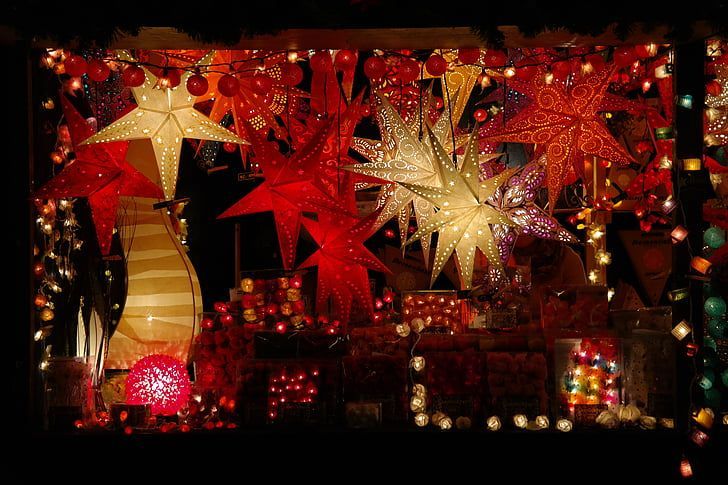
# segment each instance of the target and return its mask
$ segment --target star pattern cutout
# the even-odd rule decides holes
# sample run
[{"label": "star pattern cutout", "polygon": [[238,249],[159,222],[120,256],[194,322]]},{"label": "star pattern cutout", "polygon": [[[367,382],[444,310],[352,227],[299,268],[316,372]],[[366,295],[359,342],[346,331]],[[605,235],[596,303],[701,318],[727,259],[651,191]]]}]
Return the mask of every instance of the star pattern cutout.
[{"label": "star pattern cutout", "polygon": [[716,77],[716,81],[720,84],[722,88],[721,92],[717,97],[709,94],[706,95],[706,104],[712,108],[720,108],[728,106],[728,64],[722,63],[716,63],[715,67]]},{"label": "star pattern cutout", "polygon": [[101,253],[107,256],[109,252],[117,215],[120,196],[131,196],[155,198],[161,198],[163,194],[159,187],[130,165],[125,159],[129,142],[117,142],[94,145],[80,145],[79,143],[93,134],[93,129],[80,114],[66,97],[62,94],[61,101],[65,118],[69,128],[76,158],[71,162],[55,177],[35,192],[34,196],[38,198],[55,198],[84,197],[88,200]]},{"label": "star pattern cutout", "polygon": [[[173,199],[176,187],[179,160],[183,138],[192,138],[222,142],[248,143],[236,135],[213,121],[193,107],[197,99],[187,91],[186,82],[192,71],[186,71],[181,77],[181,82],[177,87],[169,89],[161,89],[157,87],[157,77],[142,66],[147,77],[141,86],[131,89],[137,103],[137,107],[83,142],[83,144],[102,143],[127,140],[149,139],[153,147],[159,171],[162,188],[166,199]],[[128,51],[117,51],[117,57],[122,60],[134,61]],[[200,60],[200,64],[209,64],[215,51],[209,53]]]}]

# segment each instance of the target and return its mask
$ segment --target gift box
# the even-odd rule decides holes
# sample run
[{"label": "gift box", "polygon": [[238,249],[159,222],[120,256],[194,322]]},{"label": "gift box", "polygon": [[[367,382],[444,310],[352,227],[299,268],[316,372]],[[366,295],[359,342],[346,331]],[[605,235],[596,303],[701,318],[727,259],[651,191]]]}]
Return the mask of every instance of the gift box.
[{"label": "gift box", "polygon": [[566,285],[557,287],[546,287],[541,294],[541,317],[542,327],[546,330],[560,329],[583,330],[606,328],[608,324],[608,307],[607,288],[601,286]]},{"label": "gift box", "polygon": [[412,321],[415,319],[421,319],[424,324],[425,328],[432,327],[432,328],[439,327],[457,332],[461,331],[461,311],[456,291],[415,291],[402,293],[402,316],[403,322],[413,326]]},{"label": "gift box", "polygon": [[539,414],[546,413],[548,398],[546,388],[547,366],[545,357],[542,353],[528,352],[488,352],[487,357],[487,386],[491,399],[491,413],[510,416],[515,413],[530,413],[537,409]]}]

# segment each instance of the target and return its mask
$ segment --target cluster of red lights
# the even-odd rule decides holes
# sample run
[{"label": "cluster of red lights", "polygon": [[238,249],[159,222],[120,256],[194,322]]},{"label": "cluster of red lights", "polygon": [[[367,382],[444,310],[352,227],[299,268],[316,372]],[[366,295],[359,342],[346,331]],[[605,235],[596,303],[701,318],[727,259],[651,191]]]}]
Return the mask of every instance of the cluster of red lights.
[{"label": "cluster of red lights", "polygon": [[299,368],[289,372],[289,370],[284,368],[278,373],[274,373],[270,378],[269,388],[268,413],[268,417],[272,422],[278,418],[281,407],[287,403],[313,403],[318,394],[318,387],[317,382],[319,374],[319,370],[315,368],[308,371]]}]

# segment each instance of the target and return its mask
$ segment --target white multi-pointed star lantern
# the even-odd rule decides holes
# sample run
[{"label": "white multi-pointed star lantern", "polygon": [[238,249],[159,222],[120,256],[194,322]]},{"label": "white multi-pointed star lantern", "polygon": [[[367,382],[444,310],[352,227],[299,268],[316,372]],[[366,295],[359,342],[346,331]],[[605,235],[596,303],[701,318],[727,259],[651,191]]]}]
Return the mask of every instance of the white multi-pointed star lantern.
[{"label": "white multi-pointed star lantern", "polygon": [[[173,199],[175,192],[183,137],[241,144],[248,143],[232,132],[216,123],[194,108],[196,97],[189,93],[186,87],[186,81],[193,73],[192,69],[185,71],[178,86],[174,88],[161,88],[157,86],[158,78],[143,66],[146,77],[142,85],[131,89],[138,107],[84,141],[83,144],[112,142],[116,141],[149,139],[153,147],[163,191],[166,199]],[[129,51],[117,51],[117,56],[121,61],[135,62]],[[209,64],[214,55],[214,50],[199,59],[198,65]]]}]

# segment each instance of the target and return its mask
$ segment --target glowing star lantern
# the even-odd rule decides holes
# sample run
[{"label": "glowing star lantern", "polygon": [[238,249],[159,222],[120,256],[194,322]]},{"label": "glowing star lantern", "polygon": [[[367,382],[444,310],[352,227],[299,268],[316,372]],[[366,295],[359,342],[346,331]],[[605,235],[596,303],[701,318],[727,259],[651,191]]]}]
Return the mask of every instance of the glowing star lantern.
[{"label": "glowing star lantern", "polygon": [[438,238],[431,278],[432,285],[450,256],[455,252],[462,289],[471,289],[476,249],[480,249],[488,259],[489,264],[502,271],[501,257],[491,230],[490,224],[514,225],[502,211],[491,205],[488,201],[498,189],[516,170],[510,169],[484,181],[479,181],[479,164],[476,132],[471,136],[462,159],[459,170],[455,167],[442,146],[430,131],[429,133],[436,156],[437,167],[442,181],[442,188],[410,184],[402,184],[416,194],[435,205],[439,210],[428,222],[414,233],[408,243],[437,232]]},{"label": "glowing star lantern", "polygon": [[441,55],[449,65],[447,71],[442,75],[436,75],[426,72],[424,78],[436,77],[440,77],[443,87],[442,91],[445,93],[449,92],[450,96],[444,96],[445,105],[451,112],[454,125],[457,125],[470,98],[470,95],[477,82],[478,78],[482,73],[482,69],[478,66],[463,64],[456,62],[458,55],[457,50],[442,50],[433,52],[432,56]]},{"label": "glowing star lantern", "polygon": [[631,163],[633,159],[613,137],[598,114],[614,68],[608,68],[577,80],[567,89],[560,83],[548,84],[542,75],[534,76],[529,87],[534,101],[510,119],[503,128],[497,130],[482,141],[499,141],[544,144],[547,157],[547,184],[549,191],[549,208],[552,212],[568,173],[573,169],[580,177],[583,173],[583,155],[591,155],[621,164]]},{"label": "glowing star lantern", "polygon": [[328,126],[322,126],[305,147],[297,151],[290,157],[286,157],[279,151],[277,144],[269,142],[254,129],[250,128],[251,138],[255,159],[262,169],[265,180],[218,217],[223,218],[272,211],[275,222],[284,269],[292,269],[295,262],[297,241],[299,237],[303,211],[319,213],[325,211],[332,215],[347,213],[346,209],[315,184],[306,165],[312,160],[320,156],[325,147],[328,136]]},{"label": "glowing star lantern", "polygon": [[[174,196],[177,179],[179,160],[183,138],[190,138],[242,144],[246,142],[230,131],[216,123],[194,108],[196,97],[189,93],[186,86],[186,79],[194,73],[186,70],[176,88],[157,88],[158,78],[143,67],[146,77],[145,81],[141,86],[131,88],[138,107],[83,142],[84,144],[103,143],[127,140],[149,139],[152,144],[165,197],[171,200]],[[119,51],[116,56],[123,61],[134,61],[128,51]],[[209,63],[215,52],[210,52],[199,61],[200,64]]]},{"label": "glowing star lantern", "polygon": [[179,409],[187,403],[191,388],[190,380],[185,365],[180,361],[172,357],[160,354],[153,354],[139,360],[131,369],[126,382],[127,404],[151,404],[152,414],[169,416],[176,414]]},{"label": "glowing star lantern", "polygon": [[344,216],[335,217],[321,213],[318,222],[307,219],[302,220],[304,225],[320,248],[301,264],[301,268],[318,266],[318,278],[316,304],[318,313],[326,313],[330,296],[333,301],[333,315],[346,322],[350,314],[352,303],[356,301],[372,320],[374,312],[368,277],[367,268],[388,273],[389,271],[362,243],[373,234],[375,221],[379,214],[374,212],[365,218],[361,219]]},{"label": "glowing star lantern", "polygon": [[[418,227],[423,227],[433,215],[435,210],[431,202],[417,195],[401,184],[405,182],[437,187],[441,184],[437,168],[436,155],[428,137],[420,142],[415,125],[409,126],[385,97],[378,95],[377,120],[382,140],[354,139],[353,148],[368,159],[370,163],[350,166],[345,168],[359,174],[381,180],[389,183],[384,185],[379,195],[378,206],[381,210],[377,224],[378,228],[393,218],[398,218],[401,240],[406,242],[411,213],[414,212]],[[450,112],[446,109],[433,127],[434,138],[447,147],[448,140],[452,144],[450,133]],[[429,266],[430,235],[421,238],[425,265]]]},{"label": "glowing star lantern", "polygon": [[66,96],[61,96],[61,102],[70,133],[76,159],[68,165],[56,176],[34,193],[34,197],[43,199],[52,198],[86,197],[90,206],[98,241],[102,254],[108,254],[116,221],[120,196],[133,196],[155,198],[162,198],[162,192],[154,183],[125,161],[128,142],[119,142],[88,146],[80,145],[81,141],[93,135],[93,129],[73,106]]}]

